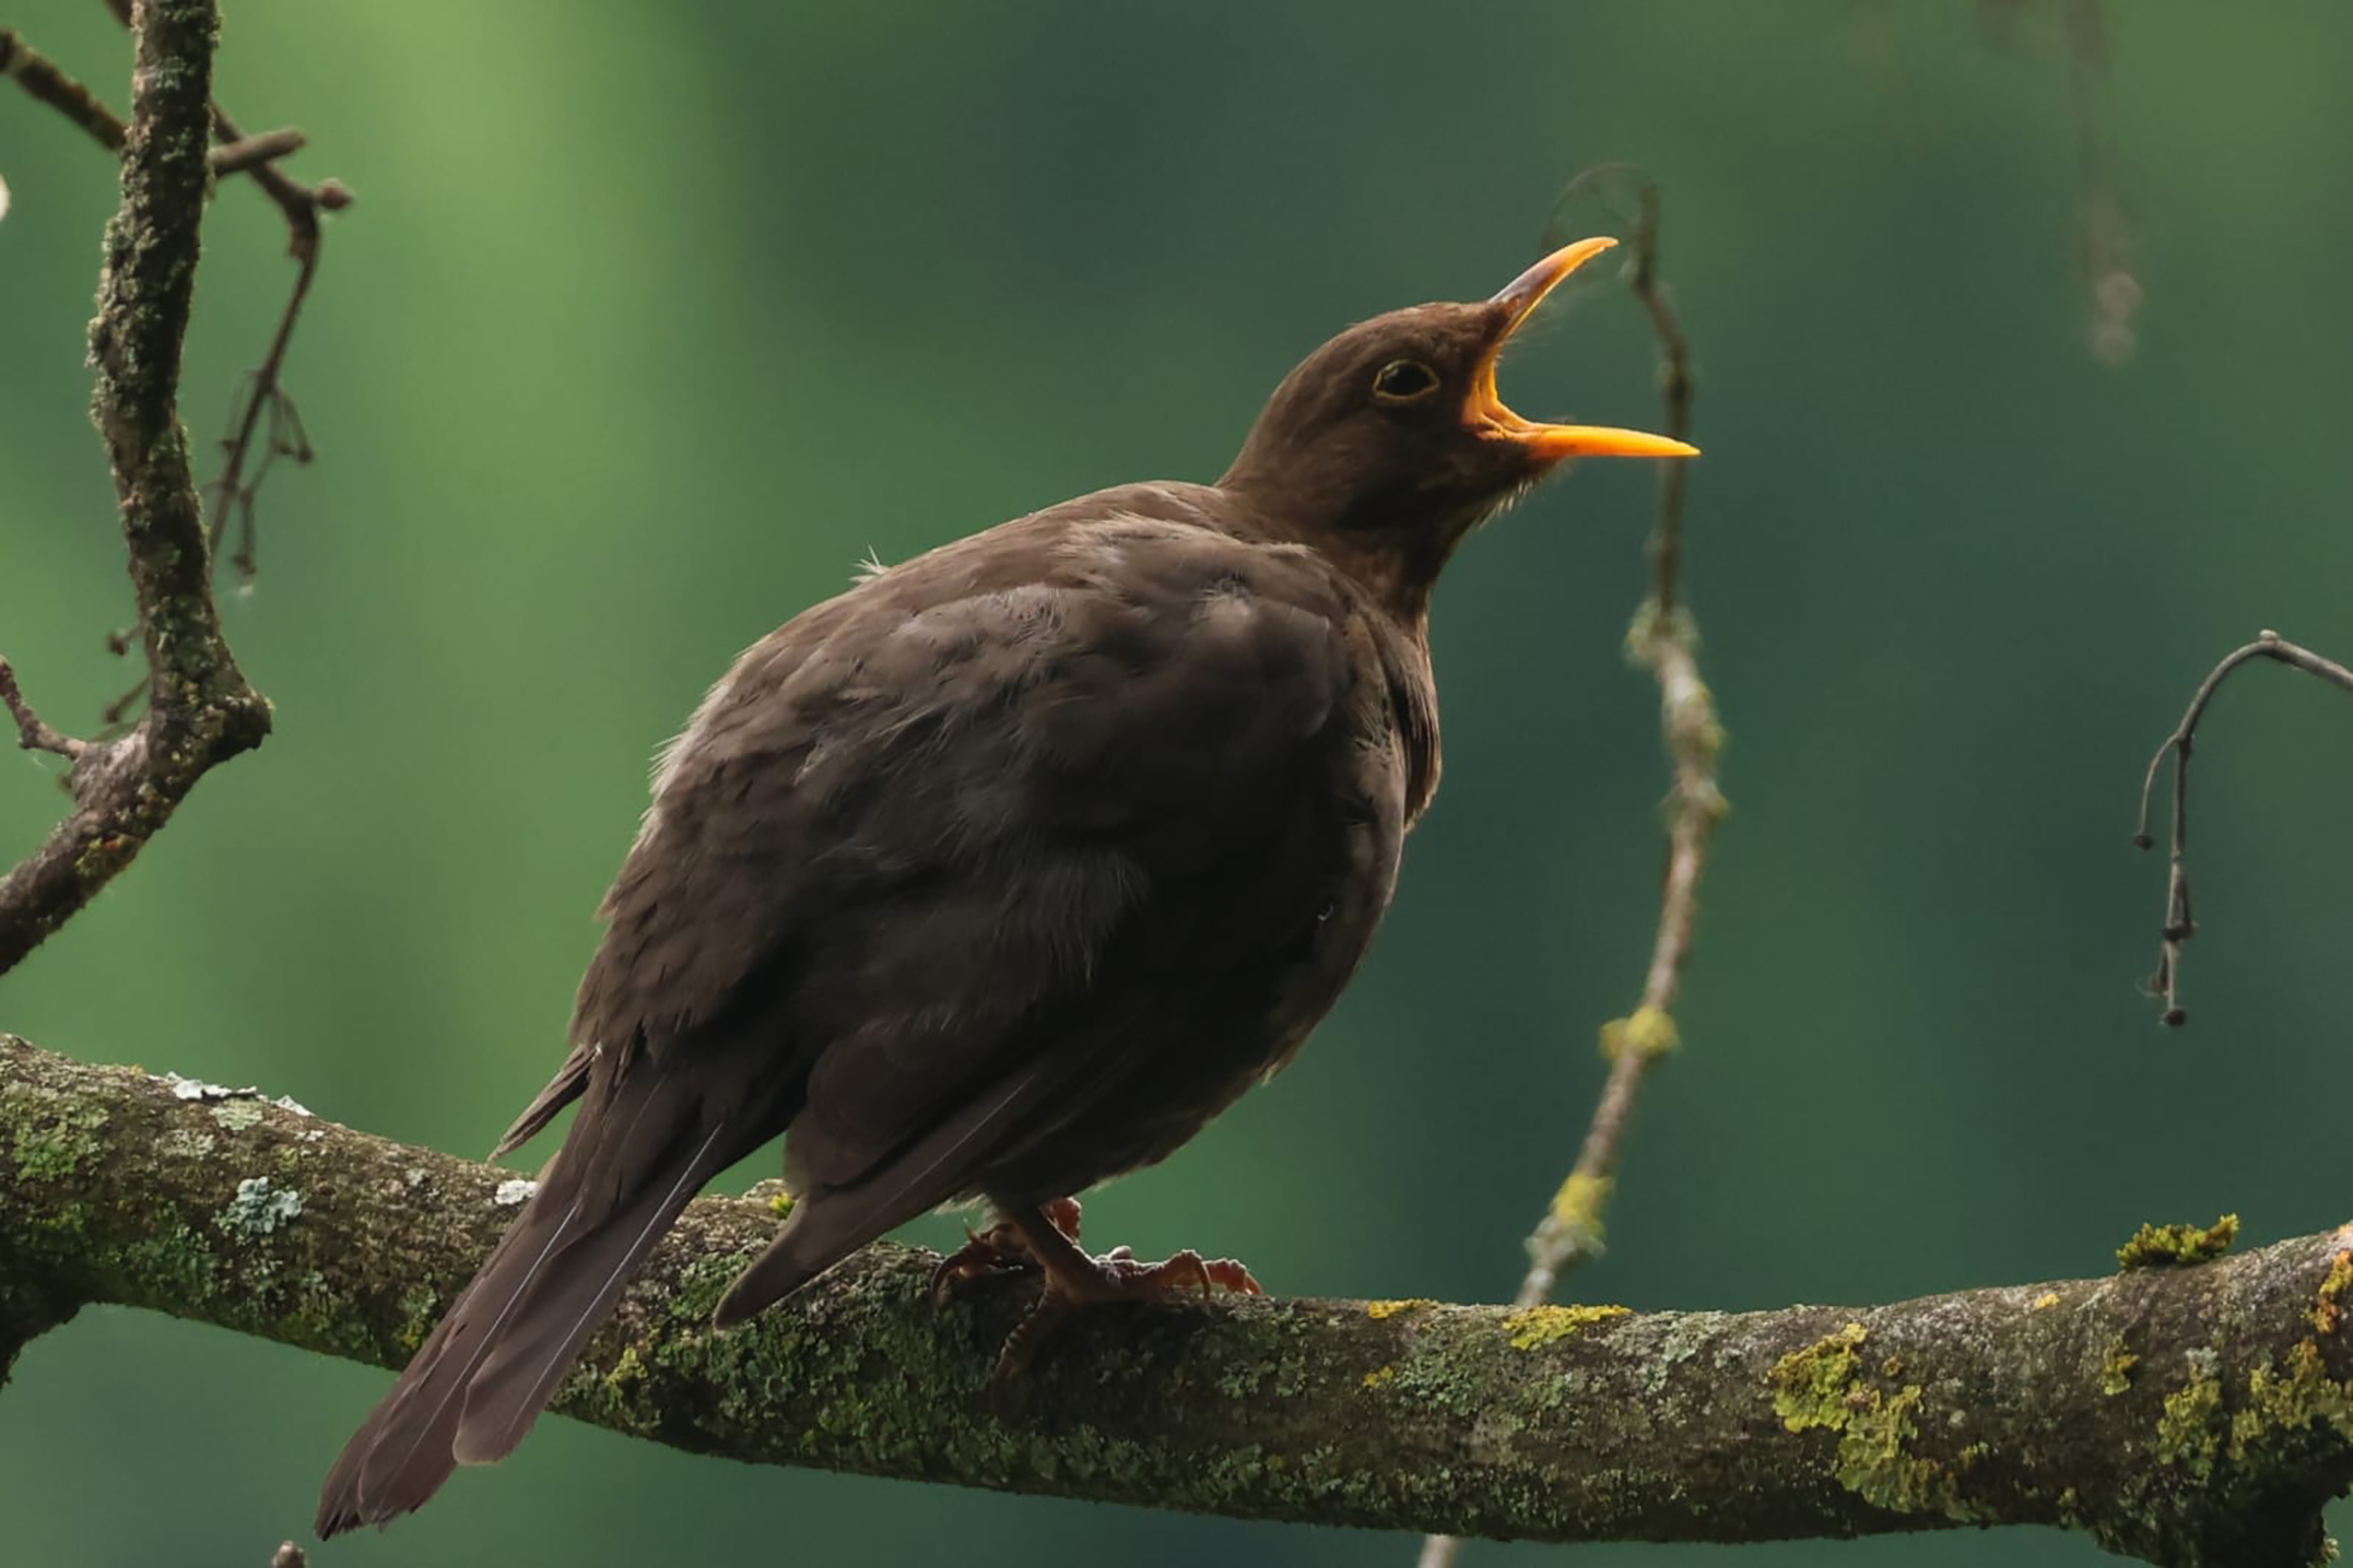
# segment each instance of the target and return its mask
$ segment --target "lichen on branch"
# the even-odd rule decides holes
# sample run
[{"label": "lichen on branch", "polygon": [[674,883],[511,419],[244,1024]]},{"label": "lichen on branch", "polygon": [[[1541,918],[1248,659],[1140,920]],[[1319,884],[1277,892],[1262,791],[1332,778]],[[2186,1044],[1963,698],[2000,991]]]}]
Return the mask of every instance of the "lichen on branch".
[{"label": "lichen on branch", "polygon": [[[1468,1307],[1429,1301],[1240,1300],[1159,1309],[1106,1309],[1072,1323],[1010,1393],[990,1383],[994,1348],[1031,1299],[1034,1283],[993,1280],[943,1311],[927,1299],[928,1254],[878,1244],[741,1331],[710,1330],[711,1304],[776,1224],[769,1201],[705,1196],[690,1207],[566,1386],[557,1410],[643,1438],[743,1459],[1224,1514],[1521,1539],[1747,1541],[2025,1523],[2079,1528],[2110,1549],[2167,1564],[2304,1564],[2321,1550],[2320,1506],[2353,1478],[2353,1341],[2340,1306],[2353,1281],[2353,1227],[2208,1262],[1855,1308],[1650,1313],[1609,1306]],[[0,1036],[0,1353],[95,1302],[142,1307],[389,1369],[406,1359],[515,1212],[514,1174],[357,1133],[260,1094],[69,1061]]]}]

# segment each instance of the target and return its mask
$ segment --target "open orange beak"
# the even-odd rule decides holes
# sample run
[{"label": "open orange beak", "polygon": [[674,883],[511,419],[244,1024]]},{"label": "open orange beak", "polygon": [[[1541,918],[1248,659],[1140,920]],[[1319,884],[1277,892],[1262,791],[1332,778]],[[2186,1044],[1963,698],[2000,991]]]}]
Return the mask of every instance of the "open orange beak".
[{"label": "open orange beak", "polygon": [[1464,413],[1465,423],[1481,433],[1514,440],[1536,458],[1547,462],[1586,456],[1687,457],[1699,455],[1699,449],[1683,441],[1639,431],[1600,426],[1543,423],[1527,420],[1503,404],[1495,388],[1495,367],[1505,344],[1559,283],[1595,256],[1617,245],[1614,238],[1596,237],[1570,244],[1541,260],[1493,297],[1490,303],[1507,309],[1502,328],[1476,367]]}]

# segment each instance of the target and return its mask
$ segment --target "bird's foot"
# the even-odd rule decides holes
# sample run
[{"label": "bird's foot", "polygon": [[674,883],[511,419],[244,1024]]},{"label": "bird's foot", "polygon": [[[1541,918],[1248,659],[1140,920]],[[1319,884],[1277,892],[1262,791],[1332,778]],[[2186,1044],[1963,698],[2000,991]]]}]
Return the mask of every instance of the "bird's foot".
[{"label": "bird's foot", "polygon": [[1026,1369],[1037,1349],[1064,1320],[1085,1307],[1112,1302],[1154,1301],[1196,1290],[1204,1299],[1217,1288],[1239,1294],[1262,1294],[1260,1284],[1240,1261],[1229,1258],[1206,1259],[1190,1248],[1158,1262],[1143,1262],[1125,1245],[1093,1257],[1079,1247],[1080,1205],[1065,1197],[1034,1208],[1008,1208],[1000,1222],[969,1236],[966,1246],[943,1260],[933,1269],[930,1286],[936,1300],[967,1281],[1008,1270],[1038,1269],[1045,1280],[1039,1300],[1003,1343],[994,1374],[1001,1382]]},{"label": "bird's foot", "polygon": [[[1002,1219],[977,1233],[966,1225],[967,1244],[940,1259],[930,1274],[928,1288],[934,1303],[942,1303],[959,1287],[992,1274],[1040,1268],[1040,1264],[1025,1241],[1021,1229],[1008,1219]],[[1081,1207],[1075,1198],[1064,1197],[1041,1205],[1040,1211],[1059,1233],[1075,1245],[1080,1231]]]},{"label": "bird's foot", "polygon": [[1121,1245],[1100,1256],[1085,1258],[1094,1269],[1067,1280],[1048,1273],[1048,1291],[1075,1307],[1099,1302],[1144,1300],[1195,1289],[1205,1298],[1215,1289],[1246,1295],[1264,1294],[1261,1285],[1241,1261],[1231,1258],[1204,1259],[1199,1252],[1187,1247],[1157,1263],[1146,1263],[1136,1258],[1130,1246]]}]

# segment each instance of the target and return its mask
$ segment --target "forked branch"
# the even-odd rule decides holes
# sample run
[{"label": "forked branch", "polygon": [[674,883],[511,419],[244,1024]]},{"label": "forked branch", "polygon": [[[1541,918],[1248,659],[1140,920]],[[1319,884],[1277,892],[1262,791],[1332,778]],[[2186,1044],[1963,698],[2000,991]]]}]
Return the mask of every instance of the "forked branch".
[{"label": "forked branch", "polygon": [[210,78],[218,18],[212,0],[145,0],[137,12],[131,114],[123,149],[121,206],[110,224],[90,356],[98,374],[94,412],[113,472],[131,585],[149,664],[147,711],[131,732],[103,742],[72,741],[39,721],[10,678],[8,704],[23,743],[72,756],[73,809],[44,842],[0,881],[0,974],[14,966],[131,861],[209,768],[259,743],[269,728],[269,705],[242,675],[222,636],[211,590],[207,532],[176,403],[180,365],[209,183]]}]

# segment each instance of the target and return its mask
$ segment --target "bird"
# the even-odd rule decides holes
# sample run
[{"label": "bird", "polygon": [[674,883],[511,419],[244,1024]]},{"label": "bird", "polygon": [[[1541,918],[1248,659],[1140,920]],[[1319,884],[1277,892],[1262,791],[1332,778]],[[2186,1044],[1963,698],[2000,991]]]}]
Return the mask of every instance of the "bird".
[{"label": "bird", "polygon": [[1094,1303],[1256,1282],[1232,1260],[1089,1255],[1077,1240],[1075,1194],[1172,1155],[1246,1090],[1286,1066],[1353,976],[1391,900],[1403,844],[1439,781],[1439,726],[1428,632],[1433,586],[1463,538],[1572,458],[1696,456],[1686,442],[1631,430],[1524,419],[1497,395],[1497,360],[1550,291],[1615,242],[1603,236],[1558,248],[1483,302],[1423,304],[1356,323],[1312,352],[1277,386],[1215,483],[1128,483],[1047,507],[876,572],[744,652],[660,756],[642,828],[600,909],[605,931],[580,984],[563,1064],[497,1146],[502,1156],[579,1107],[535,1193],[329,1471],[315,1521],[322,1538],[415,1510],[461,1465],[491,1462],[514,1450],[654,1243],[708,1178],[782,1134],[790,1212],[716,1305],[715,1327],[738,1325],[900,1224],[947,1204],[985,1199],[999,1218],[941,1266],[940,1285],[1010,1266],[1042,1274],[1040,1305],[1005,1346],[1016,1364],[1055,1319]]}]

